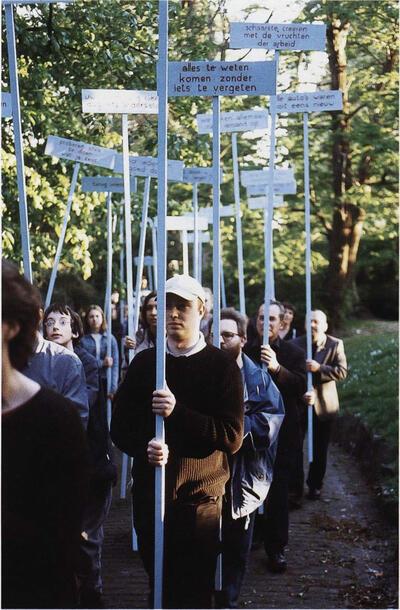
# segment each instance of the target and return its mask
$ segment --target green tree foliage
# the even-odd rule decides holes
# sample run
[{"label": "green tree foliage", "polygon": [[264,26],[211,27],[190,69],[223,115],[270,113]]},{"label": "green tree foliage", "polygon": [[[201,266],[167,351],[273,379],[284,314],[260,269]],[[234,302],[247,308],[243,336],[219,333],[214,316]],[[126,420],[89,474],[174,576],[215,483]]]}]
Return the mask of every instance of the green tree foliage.
[{"label": "green tree foliage", "polygon": [[[129,2],[125,0],[78,1],[70,5],[31,6],[18,10],[16,17],[17,45],[33,269],[35,278],[45,291],[53,262],[74,164],[43,156],[46,136],[53,134],[122,150],[121,121],[117,116],[81,115],[81,88],[122,88],[155,90],[156,84],[158,1]],[[346,71],[349,97],[345,112],[332,117],[328,112],[310,116],[310,146],[312,198],[313,298],[315,305],[327,305],[327,278],[331,256],[333,214],[345,200],[361,208],[365,214],[357,271],[346,291],[351,308],[357,302],[379,314],[379,303],[373,302],[377,284],[388,300],[396,267],[397,145],[397,9],[393,1],[336,2],[320,0],[308,4],[299,20],[320,21],[346,29]],[[274,233],[277,296],[304,306],[304,243],[303,158],[301,116],[293,115],[279,119],[277,163],[294,163],[299,194],[287,197],[288,207],[275,210],[276,229]],[[77,189],[60,269],[68,277],[84,277],[100,295],[104,287],[106,248],[105,196],[83,193]],[[170,3],[170,60],[225,59],[229,31],[222,0],[184,0]],[[169,103],[168,158],[183,160],[187,166],[211,164],[211,137],[196,134],[196,113],[212,111],[210,98],[173,98]],[[20,261],[16,176],[11,120],[3,121],[2,159],[3,163],[3,254]],[[250,314],[262,299],[264,282],[263,213],[249,210],[243,204],[243,220],[246,292]],[[143,155],[157,155],[157,120],[154,116],[130,116],[130,151]],[[238,305],[235,233],[232,220],[226,219],[222,231],[228,303]],[[238,136],[240,169],[267,164],[268,142]],[[233,203],[233,181],[230,133],[221,135],[221,154],[224,176],[221,199],[223,204]],[[334,147],[344,119],[347,147],[343,197],[335,191]],[[282,54],[280,71],[291,76],[287,91],[297,89],[299,69],[309,64],[310,53]],[[192,192],[190,185],[170,185],[168,193],[169,214],[190,211]],[[222,98],[222,111],[266,107],[266,98]],[[138,179],[139,191],[133,198],[133,250],[137,252],[143,179]],[[211,286],[211,248],[205,247],[204,282]],[[170,234],[169,258],[180,258],[179,235]],[[202,184],[199,190],[200,205],[211,205],[211,187]],[[2,87],[8,89],[7,56],[4,31]],[[156,215],[156,183],[151,189],[150,216]],[[331,73],[328,67],[319,87],[332,88]],[[108,172],[92,167],[82,167],[80,176]],[[113,275],[118,275],[116,254]],[[69,281],[63,283],[63,297]]]}]

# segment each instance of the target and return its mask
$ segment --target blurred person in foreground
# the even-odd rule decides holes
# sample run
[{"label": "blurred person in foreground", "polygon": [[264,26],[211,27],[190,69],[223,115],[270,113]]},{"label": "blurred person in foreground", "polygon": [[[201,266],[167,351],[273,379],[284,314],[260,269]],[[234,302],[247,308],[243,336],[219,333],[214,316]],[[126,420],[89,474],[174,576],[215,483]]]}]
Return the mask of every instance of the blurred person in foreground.
[{"label": "blurred person in foreground", "polygon": [[[243,392],[239,370],[235,362],[220,350],[206,343],[199,326],[204,313],[205,294],[202,287],[193,277],[178,274],[166,281],[166,388],[156,390],[156,350],[152,348],[142,351],[132,361],[125,377],[116,394],[111,425],[111,436],[115,444],[124,452],[133,457],[134,524],[138,537],[139,551],[153,590],[154,543],[154,470],[165,463],[165,540],[163,602],[163,608],[211,608],[217,555],[222,498],[229,475],[228,455],[239,449],[243,435]],[[165,444],[155,438],[155,415],[163,416],[165,427]]]},{"label": "blurred person in foreground", "polygon": [[85,434],[76,406],[72,402],[50,389],[41,386],[21,373],[34,349],[40,317],[41,300],[38,291],[21,275],[13,264],[3,260],[2,267],[2,537],[2,608],[75,608],[78,602],[76,579],[82,517],[85,501],[87,462],[87,450]]}]

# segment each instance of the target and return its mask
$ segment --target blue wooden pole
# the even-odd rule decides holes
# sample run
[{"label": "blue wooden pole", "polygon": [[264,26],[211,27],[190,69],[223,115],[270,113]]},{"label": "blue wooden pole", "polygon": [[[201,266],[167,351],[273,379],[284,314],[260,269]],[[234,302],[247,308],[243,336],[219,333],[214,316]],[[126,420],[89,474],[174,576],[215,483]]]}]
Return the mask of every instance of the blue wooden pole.
[{"label": "blue wooden pole", "polygon": [[32,283],[32,273],[30,255],[30,244],[25,179],[23,148],[20,105],[18,76],[17,67],[16,43],[14,22],[13,5],[9,4],[4,7],[5,11],[6,25],[7,43],[9,67],[10,89],[12,104],[12,110],[14,137],[15,154],[16,158],[18,195],[19,199],[19,215],[24,274],[27,279]]},{"label": "blue wooden pole", "polygon": [[142,218],[139,245],[138,259],[136,280],[135,297],[134,322],[133,324],[135,336],[138,329],[138,325],[140,309],[140,301],[141,283],[144,265],[144,257],[147,223],[149,202],[151,177],[147,176],[145,180],[145,185],[143,199]]},{"label": "blue wooden pole", "polygon": [[195,182],[193,185],[193,206],[194,228],[193,255],[193,275],[199,282],[199,242],[198,219],[198,184]]},{"label": "blue wooden pole", "polygon": [[237,134],[235,131],[232,135],[232,154],[233,162],[234,184],[235,211],[236,215],[236,229],[237,251],[238,270],[239,290],[239,309],[242,314],[246,315],[245,297],[244,274],[243,251],[241,214],[240,203],[239,167],[238,162],[237,139]]},{"label": "blue wooden pole", "polygon": [[[125,228],[125,247],[126,269],[127,302],[128,306],[128,336],[134,337],[133,316],[133,279],[132,256],[131,214],[131,185],[129,163],[128,114],[122,114],[122,121],[123,151],[123,170],[124,192]],[[133,350],[129,350],[129,363],[133,356]]]},{"label": "blue wooden pole", "polygon": [[[168,0],[159,0],[159,47],[157,85],[159,100],[158,143],[158,188],[157,217],[158,221],[157,232],[157,253],[158,257],[157,270],[157,326],[156,349],[156,389],[165,389],[165,333],[166,329],[165,318],[166,247],[167,182],[167,136],[168,114],[168,97],[167,93],[168,79]],[[162,608],[163,576],[164,542],[165,486],[165,466],[155,468],[155,541],[154,564],[154,609]],[[162,416],[156,416],[156,438],[161,442],[165,442],[164,422]]]},{"label": "blue wooden pole", "polygon": [[[112,321],[111,306],[112,280],[112,254],[113,250],[112,235],[112,195],[110,191],[107,195],[107,283],[106,281],[107,286],[106,293],[107,297],[106,308],[107,334],[107,356],[111,357],[112,354],[111,349]],[[107,395],[109,395],[111,390],[112,372],[112,367],[107,367]],[[107,417],[108,425],[110,428],[111,418],[111,400],[107,397]]]},{"label": "blue wooden pole", "polygon": [[157,291],[157,271],[158,265],[157,260],[158,262],[157,253],[157,233],[155,225],[152,219],[148,219],[151,226],[152,236],[152,245],[153,267],[153,274],[154,290]]},{"label": "blue wooden pole", "polygon": [[216,347],[220,347],[220,314],[221,306],[220,273],[220,198],[220,104],[220,100],[218,96],[214,96],[213,99],[213,163],[213,298],[214,302],[213,311],[213,343]]},{"label": "blue wooden pole", "polygon": [[49,284],[45,301],[45,309],[50,305],[57,275],[58,267],[61,255],[63,244],[65,239],[66,231],[71,209],[73,197],[76,186],[80,166],[80,162],[76,162],[74,168],[67,203],[64,215],[62,228],[57,247],[55,258],[53,265]]},{"label": "blue wooden pole", "polygon": [[[305,223],[306,245],[306,345],[307,359],[312,359],[311,321],[311,237],[310,214],[310,194],[309,171],[309,149],[308,126],[308,113],[303,113],[303,134],[304,156],[304,179],[305,201]],[[311,464],[313,460],[313,405],[308,405],[308,459]],[[307,391],[311,391],[313,387],[312,380],[312,372],[307,372]]]},{"label": "blue wooden pole", "polygon": [[[270,259],[272,247],[272,223],[273,217],[274,183],[275,155],[276,133],[276,117],[275,104],[272,103],[272,95],[270,101],[271,126],[270,139],[269,171],[267,196],[268,200],[268,206],[266,212],[264,212],[264,236],[265,258],[265,276],[264,311],[263,344],[265,345],[269,344],[269,311],[271,295]],[[275,51],[275,56],[278,72],[279,56],[279,52]]]}]

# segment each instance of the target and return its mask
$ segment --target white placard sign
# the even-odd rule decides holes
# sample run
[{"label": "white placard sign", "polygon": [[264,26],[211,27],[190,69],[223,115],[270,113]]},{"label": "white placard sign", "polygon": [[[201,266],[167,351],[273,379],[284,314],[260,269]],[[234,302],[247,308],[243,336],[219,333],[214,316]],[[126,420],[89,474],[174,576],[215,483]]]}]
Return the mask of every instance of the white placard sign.
[{"label": "white placard sign", "polygon": [[[135,156],[129,155],[129,162],[130,174],[133,175],[158,178],[158,158],[147,156]],[[182,181],[184,165],[183,162],[174,160],[168,160],[167,169],[168,181]],[[116,153],[114,171],[118,173],[123,173],[123,155],[120,153]]]},{"label": "white placard sign", "polygon": [[182,182],[187,183],[200,183],[213,184],[213,168],[195,167],[186,167],[183,171],[183,177]]},{"label": "white placard sign", "polygon": [[[264,196],[249,198],[247,202],[250,209],[268,208],[269,204],[268,201],[268,197]],[[282,207],[288,205],[284,201],[282,196],[279,200],[276,195],[274,197],[274,208]]]},{"label": "white placard sign", "polygon": [[[267,167],[265,170],[254,170],[246,171],[248,170],[241,171],[241,182],[243,186],[266,185],[269,183],[269,171]],[[294,172],[293,168],[274,168],[274,183],[279,183],[286,182],[294,180]]]},{"label": "white placard sign", "polygon": [[325,49],[326,37],[326,25],[322,24],[292,23],[281,24],[269,23],[257,23],[235,22],[230,24],[230,48],[257,48],[272,49],[280,51],[289,50],[309,50],[322,51]]},{"label": "white placard sign", "polygon": [[[236,209],[234,204],[229,204],[231,205],[220,206],[220,218],[227,217],[233,217],[236,213]],[[204,207],[199,209],[199,216],[207,219],[210,224],[213,222],[213,207]]]},{"label": "white placard sign", "polygon": [[70,160],[84,164],[93,165],[113,170],[116,154],[114,150],[74,140],[53,136],[49,136],[46,143],[45,154],[68,160]]},{"label": "white placard sign", "polygon": [[[221,132],[238,132],[251,131],[257,129],[267,129],[268,125],[268,115],[267,111],[261,110],[259,111],[243,111],[221,112],[220,115],[220,126]],[[212,116],[211,112],[206,114],[197,114],[197,120],[198,132],[201,134],[212,133]]]},{"label": "white placard sign", "polygon": [[[200,243],[206,243],[210,242],[210,234],[207,230],[206,232],[202,232],[198,234],[198,239]],[[188,232],[187,237],[187,242],[190,243],[194,243],[194,233],[190,232]]]},{"label": "white placard sign", "polygon": [[2,92],[1,95],[1,116],[4,118],[11,117],[12,115],[12,101],[11,94],[6,92]]},{"label": "white placard sign", "polygon": [[275,61],[236,62],[200,61],[202,62],[169,62],[168,95],[173,97],[178,96],[225,96],[248,95],[276,95],[276,73],[277,65]]},{"label": "white placard sign", "polygon": [[[124,193],[124,183],[122,178],[111,176],[92,176],[82,178],[81,188],[83,192],[119,193]],[[131,181],[131,192],[136,192],[136,179],[132,178]]]},{"label": "white placard sign", "polygon": [[335,111],[342,110],[343,106],[343,96],[341,90],[326,90],[327,91],[285,93],[277,95],[271,102],[271,109],[279,113],[292,113],[299,112],[303,113],[308,112]]},{"label": "white placard sign", "polygon": [[158,114],[158,99],[157,92],[153,91],[113,89],[82,89],[82,109],[83,113],[135,114]]},{"label": "white placard sign", "polygon": [[[193,214],[189,215],[177,216],[166,216],[166,230],[169,231],[194,231],[194,221]],[[199,216],[197,220],[197,231],[203,231],[207,230],[208,226],[207,219]],[[158,227],[157,216],[154,220],[155,227]]]},{"label": "white placard sign", "polygon": [[[273,191],[274,195],[283,194],[281,195],[290,194],[296,194],[297,191],[296,182],[292,180],[288,181],[289,182],[274,183],[273,187]],[[253,185],[247,187],[247,195],[250,196],[261,195],[265,195],[268,185]]]}]

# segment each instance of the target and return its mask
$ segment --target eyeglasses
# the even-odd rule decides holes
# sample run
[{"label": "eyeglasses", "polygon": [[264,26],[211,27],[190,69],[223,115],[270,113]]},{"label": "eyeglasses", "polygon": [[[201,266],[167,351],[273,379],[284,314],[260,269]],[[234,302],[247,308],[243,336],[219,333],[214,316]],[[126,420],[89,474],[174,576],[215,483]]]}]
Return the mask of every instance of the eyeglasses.
[{"label": "eyeglasses", "polygon": [[[229,340],[233,339],[234,336],[241,336],[237,333],[234,333],[226,331],[224,331],[220,333],[220,336],[225,340]],[[212,337],[214,336],[212,332],[210,336]]]},{"label": "eyeglasses", "polygon": [[[44,326],[47,328],[53,328],[56,323],[56,321],[54,319],[50,318],[44,322]],[[71,322],[70,321],[68,318],[60,318],[57,323],[60,327],[64,327]]]}]

